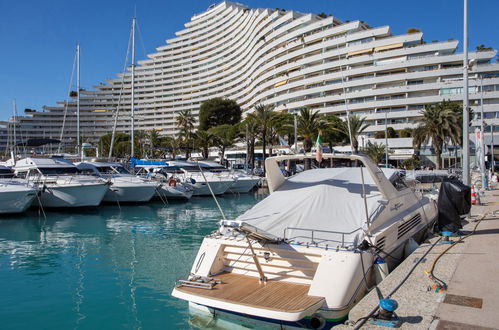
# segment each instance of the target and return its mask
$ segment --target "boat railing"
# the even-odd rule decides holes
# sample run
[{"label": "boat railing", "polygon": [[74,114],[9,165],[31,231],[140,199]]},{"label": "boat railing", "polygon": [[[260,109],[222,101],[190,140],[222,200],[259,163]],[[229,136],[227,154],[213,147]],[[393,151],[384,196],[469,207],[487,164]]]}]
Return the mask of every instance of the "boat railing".
[{"label": "boat railing", "polygon": [[[355,238],[347,242],[346,239],[358,232],[364,229],[360,227],[350,232],[332,231],[325,230],[313,229],[294,227],[286,227],[284,230],[284,240],[291,242],[310,244],[317,245],[328,245],[332,243],[340,243],[342,248],[346,247],[346,243],[354,244]],[[301,231],[309,234],[300,235],[291,237],[288,236],[289,231]],[[338,239],[319,237],[319,234],[327,234],[324,236],[335,235]]]}]

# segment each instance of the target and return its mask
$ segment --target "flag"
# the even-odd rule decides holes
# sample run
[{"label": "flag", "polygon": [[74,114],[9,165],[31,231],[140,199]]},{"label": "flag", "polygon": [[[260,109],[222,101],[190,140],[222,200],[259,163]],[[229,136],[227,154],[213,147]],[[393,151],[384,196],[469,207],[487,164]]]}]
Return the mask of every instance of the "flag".
[{"label": "flag", "polygon": [[322,143],[320,137],[320,133],[319,133],[317,138],[316,145],[316,158],[317,162],[321,162],[322,160]]}]

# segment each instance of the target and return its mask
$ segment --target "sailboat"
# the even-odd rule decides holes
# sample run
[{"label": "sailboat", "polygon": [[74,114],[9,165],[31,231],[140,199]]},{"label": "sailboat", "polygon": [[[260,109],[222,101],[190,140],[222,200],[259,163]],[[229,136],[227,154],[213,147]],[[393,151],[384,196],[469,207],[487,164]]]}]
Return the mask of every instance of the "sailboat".
[{"label": "sailboat", "polygon": [[300,161],[315,155],[295,155],[271,157],[265,160],[270,195],[236,219],[222,219],[217,231],[205,237],[192,266],[189,277],[179,282],[172,292],[172,296],[188,301],[190,309],[208,315],[217,315],[217,319],[235,319],[249,323],[262,322],[283,328],[329,328],[346,320],[348,312],[366,293],[366,288],[374,284],[373,271],[376,258],[383,257],[391,268],[395,267],[397,258],[401,258],[405,244],[412,238],[420,240],[437,218],[436,203],[408,188],[399,172],[393,169],[380,169],[367,156],[323,154],[323,159],[362,164],[358,167],[341,167],[312,169],[288,178],[283,176],[278,164],[289,160]]}]

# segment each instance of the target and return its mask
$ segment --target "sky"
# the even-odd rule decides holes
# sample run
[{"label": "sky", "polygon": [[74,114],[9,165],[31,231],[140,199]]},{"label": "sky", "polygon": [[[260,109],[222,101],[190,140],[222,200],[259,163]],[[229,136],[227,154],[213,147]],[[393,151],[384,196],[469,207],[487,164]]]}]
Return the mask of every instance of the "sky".
[{"label": "sky", "polygon": [[[16,100],[18,115],[22,114],[25,108],[41,110],[44,105],[56,105],[56,102],[65,100],[70,84],[77,42],[81,45],[81,55],[80,86],[88,90],[123,71],[131,25],[131,19],[136,13],[138,25],[136,44],[136,59],[141,60],[175,35],[194,14],[203,12],[214,2],[207,0],[174,1],[158,0],[89,0],[81,1],[59,0],[18,0],[14,1],[0,0],[0,121],[8,119],[13,114],[13,100]],[[390,26],[394,34],[402,34],[409,28],[419,28],[424,34],[424,41],[458,39],[462,49],[463,29],[463,0],[420,0],[414,1],[392,0],[316,0],[308,1],[286,0],[240,0],[250,8],[280,8],[308,13],[322,13],[331,14],[342,20],[362,20],[373,27]],[[469,49],[473,50],[480,44],[499,49],[499,21],[496,16],[499,11],[499,0],[469,0]],[[72,90],[76,90],[76,79],[73,79]]]}]

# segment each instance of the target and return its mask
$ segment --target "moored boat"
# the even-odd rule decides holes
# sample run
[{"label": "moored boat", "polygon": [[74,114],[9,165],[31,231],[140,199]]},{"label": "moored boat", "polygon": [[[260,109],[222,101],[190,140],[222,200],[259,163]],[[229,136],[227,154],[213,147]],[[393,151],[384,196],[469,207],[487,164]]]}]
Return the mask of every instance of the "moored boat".
[{"label": "moored boat", "polygon": [[0,214],[17,213],[22,213],[31,205],[36,196],[36,190],[32,187],[28,185],[27,181],[13,178],[14,172],[7,166],[0,165]]},{"label": "moored boat", "polygon": [[65,208],[63,207],[79,207],[98,206],[102,200],[109,185],[103,180],[89,176],[81,175],[76,166],[67,160],[59,158],[27,158],[17,161],[14,167],[16,175],[23,177],[40,190],[40,197],[34,200],[33,205],[41,205],[44,207]]},{"label": "moored boat", "polygon": [[168,166],[164,168],[165,171],[181,179],[181,181],[187,183],[193,190],[193,196],[207,196],[211,195],[211,191],[216,195],[224,194],[235,182],[233,178],[218,174],[219,173],[213,173],[205,169],[197,163],[176,160],[166,162]]},{"label": "moored boat", "polygon": [[122,164],[113,162],[91,162],[85,161],[77,164],[77,168],[84,173],[96,176],[108,181],[110,184],[105,194],[103,201],[108,202],[148,202],[154,195],[158,186],[157,182],[151,182],[137,177],[124,168]]},{"label": "moored boat", "polygon": [[210,172],[225,176],[234,180],[234,185],[233,183],[225,193],[247,193],[251,191],[256,185],[260,183],[261,179],[260,177],[246,174],[244,171],[231,171],[220,164],[215,162],[205,161],[199,161],[200,164]]},{"label": "moored boat", "polygon": [[316,155],[302,155],[271,157],[266,160],[267,180],[271,195],[234,220],[222,220],[218,230],[204,239],[192,266],[190,276],[175,287],[171,295],[189,302],[191,308],[217,315],[234,316],[241,319],[252,320],[256,319],[285,328],[328,328],[345,320],[349,310],[366,294],[366,288],[374,284],[373,273],[375,258],[384,257],[392,269],[402,254],[405,243],[411,238],[420,239],[438,216],[435,203],[407,187],[398,171],[391,169],[379,169],[369,158],[359,155],[340,155],[324,154],[324,158],[340,159],[363,165],[359,167],[322,168],[306,171],[289,178],[284,177],[279,167],[279,162],[312,158]]}]

